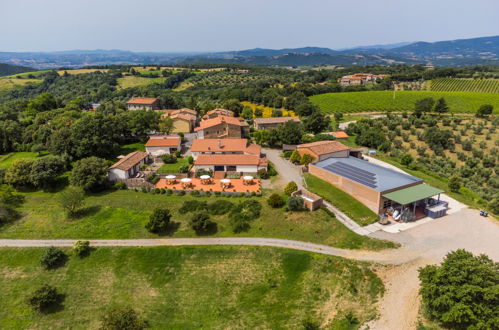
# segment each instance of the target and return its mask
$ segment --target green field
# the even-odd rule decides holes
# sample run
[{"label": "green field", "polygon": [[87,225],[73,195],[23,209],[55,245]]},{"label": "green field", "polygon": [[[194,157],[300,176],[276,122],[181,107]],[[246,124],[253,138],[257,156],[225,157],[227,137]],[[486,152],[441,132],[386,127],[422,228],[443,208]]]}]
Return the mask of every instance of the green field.
[{"label": "green field", "polygon": [[449,107],[452,112],[469,113],[474,113],[482,104],[490,104],[494,106],[494,113],[499,113],[499,94],[489,93],[452,92],[412,91],[398,91],[394,93],[393,91],[367,91],[363,92],[328,93],[311,96],[310,100],[324,112],[329,113],[339,112],[346,113],[368,112],[381,111],[412,111],[416,101],[422,98],[431,97],[435,99],[444,97]]},{"label": "green field", "polygon": [[39,79],[28,79],[8,78],[2,78],[4,77],[0,78],[0,91],[2,90],[6,90],[15,88],[21,86],[25,86],[30,84],[34,85],[41,82],[43,80]]},{"label": "green field", "polygon": [[[301,329],[305,320],[314,325],[335,329],[357,329],[358,324],[376,317],[376,302],[384,290],[382,282],[370,269],[368,265],[339,258],[283,249],[248,247],[159,247],[155,248],[98,248],[85,258],[71,256],[65,266],[54,270],[43,270],[38,261],[46,249],[39,248],[23,249],[0,249],[0,294],[2,298],[2,307],[0,311],[0,322],[2,329],[99,329],[101,316],[110,308],[132,307],[147,321],[152,329],[227,329],[231,328],[252,329]],[[60,308],[52,313],[43,314],[32,311],[25,302],[31,293],[44,283],[54,286],[65,296]],[[358,322],[349,322],[345,317],[349,312]]]},{"label": "green field", "polygon": [[[203,201],[214,201],[223,197],[199,197],[171,195],[171,196],[131,191],[120,190],[98,194],[87,198],[85,207],[80,218],[68,220],[58,201],[58,193],[47,193],[43,192],[25,193],[26,200],[19,210],[22,215],[21,219],[0,226],[0,238],[46,239],[69,238],[106,239],[157,238],[159,235],[148,233],[144,227],[153,209],[157,207],[165,207],[171,211],[173,224],[167,237],[197,237],[188,224],[191,214],[180,214],[178,210],[184,201],[192,199]],[[255,197],[262,205],[263,209],[259,218],[251,222],[251,228],[246,232],[236,234],[232,232],[228,215],[212,216],[212,220],[217,223],[217,231],[211,236],[220,237],[270,237],[306,241],[350,249],[367,249],[376,250],[395,247],[395,243],[373,239],[353,233],[342,224],[322,210],[314,212],[286,212],[282,209],[274,209],[268,206],[265,197]],[[224,199],[237,203],[245,199],[233,197]]]},{"label": "green field", "polygon": [[182,158],[178,158],[176,163],[172,164],[165,164],[160,167],[157,172],[159,174],[172,174],[179,173],[180,171],[180,167],[185,166],[189,166],[188,160],[186,156]]},{"label": "green field", "polygon": [[133,87],[142,86],[148,85],[154,83],[160,83],[164,82],[167,78],[162,77],[154,78],[149,78],[137,76],[128,76],[120,78],[117,79],[118,83],[118,88],[121,89],[129,88]]},{"label": "green field", "polygon": [[330,202],[357,223],[363,226],[376,222],[378,218],[377,215],[364,205],[353,197],[325,181],[320,179],[317,177],[310,174],[305,174],[305,180],[307,184],[307,188],[311,191],[321,196],[326,200]]},{"label": "green field", "polygon": [[434,91],[455,91],[470,92],[493,93],[499,93],[499,79],[468,79],[446,78],[440,78],[429,81],[429,90]]},{"label": "green field", "polygon": [[0,155],[0,169],[4,169],[8,168],[11,164],[18,160],[23,159],[30,159],[30,160],[38,158],[43,157],[43,154],[39,156],[38,153],[30,152],[13,152],[15,153],[3,154],[5,155]]}]

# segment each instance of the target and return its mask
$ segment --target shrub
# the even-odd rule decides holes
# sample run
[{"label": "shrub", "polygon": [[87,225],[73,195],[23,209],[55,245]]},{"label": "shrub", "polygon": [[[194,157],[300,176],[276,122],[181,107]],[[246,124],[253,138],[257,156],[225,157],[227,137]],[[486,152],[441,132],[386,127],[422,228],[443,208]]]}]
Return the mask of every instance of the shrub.
[{"label": "shrub", "polygon": [[90,245],[89,241],[83,241],[79,240],[74,243],[72,248],[74,253],[78,256],[81,257],[88,255],[88,254],[90,251]]},{"label": "shrub", "polygon": [[166,191],[166,195],[172,195],[173,194],[173,190],[171,189],[167,189]]},{"label": "shrub", "polygon": [[499,197],[497,197],[493,199],[488,203],[488,206],[491,212],[495,214],[499,214]]},{"label": "shrub", "polygon": [[459,192],[459,190],[461,186],[461,179],[457,176],[453,176],[449,179],[448,186],[451,192]]},{"label": "shrub", "polygon": [[188,162],[188,164],[192,165],[194,162],[194,160],[192,156],[188,156],[187,160]]},{"label": "shrub", "polygon": [[272,207],[273,208],[279,208],[283,206],[284,206],[285,202],[281,195],[277,194],[278,193],[273,193],[272,196],[271,194],[267,200],[268,205]]},{"label": "shrub", "polygon": [[229,220],[229,224],[230,224],[234,233],[238,233],[243,232],[249,230],[250,226],[249,224],[249,220],[242,216],[238,213],[232,213],[230,216]]},{"label": "shrub", "polygon": [[304,154],[301,159],[300,163],[303,165],[307,165],[311,163],[314,160],[312,156],[308,154]]},{"label": "shrub", "polygon": [[185,195],[185,191],[181,190],[177,192],[177,195],[180,196],[184,196]]},{"label": "shrub", "polygon": [[114,184],[113,188],[117,190],[123,190],[127,189],[127,185],[123,182],[118,182]]},{"label": "shrub", "polygon": [[75,216],[84,204],[85,194],[82,188],[70,186],[60,193],[59,198],[59,202],[62,208],[65,209],[69,217]]},{"label": "shrub", "polygon": [[297,185],[294,181],[290,181],[286,186],[284,190],[284,191],[286,195],[290,195],[294,192],[298,190],[298,186]]},{"label": "shrub", "polygon": [[155,184],[160,180],[159,176],[156,175],[156,173],[151,173],[146,176],[146,181],[151,182],[149,183]]},{"label": "shrub", "polygon": [[413,157],[409,154],[404,154],[401,158],[401,164],[405,166],[407,166],[413,162]]},{"label": "shrub", "polygon": [[55,247],[49,247],[49,248],[40,260],[41,265],[46,269],[51,269],[56,268],[62,265],[67,260],[67,256],[66,255],[62,250]]},{"label": "shrub", "polygon": [[189,212],[202,211],[206,210],[207,208],[207,203],[202,201],[193,200],[189,200],[184,202],[182,206],[178,210],[180,214],[184,214]]},{"label": "shrub", "polygon": [[188,173],[189,171],[189,167],[186,165],[182,165],[181,167],[180,165],[179,172],[182,173]]},{"label": "shrub", "polygon": [[195,197],[199,197],[200,196],[200,192],[197,190],[193,190],[190,192],[190,196],[191,195]]},{"label": "shrub", "polygon": [[28,301],[29,305],[36,311],[42,312],[51,307],[59,303],[60,297],[56,288],[49,285],[45,284],[35,291],[31,296]]},{"label": "shrub", "polygon": [[288,150],[283,152],[283,157],[287,159],[289,159],[291,156],[293,152],[292,150]]},{"label": "shrub", "polygon": [[214,224],[210,219],[209,215],[205,213],[196,213],[191,217],[190,221],[190,225],[193,230],[197,233],[205,233],[209,231]]},{"label": "shrub", "polygon": [[269,174],[268,174],[267,170],[262,168],[257,171],[257,174],[260,179],[267,179],[269,178]]},{"label": "shrub", "polygon": [[157,233],[166,231],[170,223],[171,215],[169,210],[164,208],[156,208],[150,216],[148,222],[145,226],[146,229],[150,232]]},{"label": "shrub", "polygon": [[175,155],[167,154],[165,154],[161,156],[162,161],[166,164],[173,164],[177,162],[177,157],[176,159]]},{"label": "shrub", "polygon": [[218,215],[227,214],[234,208],[234,204],[232,202],[225,200],[217,200],[207,205],[207,207],[210,214],[214,215]]},{"label": "shrub", "polygon": [[102,319],[101,330],[141,330],[147,328],[148,326],[147,322],[140,317],[133,309],[129,308],[123,309],[113,309],[109,311],[104,315]]},{"label": "shrub", "polygon": [[421,282],[420,294],[421,294],[424,308],[427,314],[432,319],[442,323],[446,329],[497,329],[499,322],[497,315],[497,301],[498,297],[497,288],[499,281],[498,265],[485,255],[475,256],[469,252],[461,249],[448,254],[440,265],[429,265],[419,269],[419,278]]},{"label": "shrub", "polygon": [[296,150],[294,150],[291,155],[289,159],[292,163],[296,164],[300,162],[302,157],[298,151]]},{"label": "shrub", "polygon": [[292,211],[300,211],[304,210],[304,202],[302,198],[300,197],[289,197],[286,202],[287,210]]},{"label": "shrub", "polygon": [[181,152],[182,151],[178,150],[174,152],[176,153],[174,154],[176,158],[181,158]]}]

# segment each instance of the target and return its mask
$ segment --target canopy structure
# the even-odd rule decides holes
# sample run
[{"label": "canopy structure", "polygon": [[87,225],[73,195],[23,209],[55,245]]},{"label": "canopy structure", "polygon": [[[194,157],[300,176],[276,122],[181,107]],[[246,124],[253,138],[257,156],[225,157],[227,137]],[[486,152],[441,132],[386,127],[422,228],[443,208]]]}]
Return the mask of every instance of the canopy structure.
[{"label": "canopy structure", "polygon": [[207,180],[205,179],[210,179],[210,176],[208,175],[202,175],[201,174],[200,179]]},{"label": "canopy structure", "polygon": [[388,193],[381,195],[390,200],[400,204],[405,205],[437,195],[445,191],[423,184],[420,184],[413,186]]},{"label": "canopy structure", "polygon": [[232,181],[229,179],[221,179],[220,182],[226,184],[226,183],[230,183]]},{"label": "canopy structure", "polygon": [[183,183],[190,183],[192,180],[193,179],[187,178],[182,178],[180,181]]}]

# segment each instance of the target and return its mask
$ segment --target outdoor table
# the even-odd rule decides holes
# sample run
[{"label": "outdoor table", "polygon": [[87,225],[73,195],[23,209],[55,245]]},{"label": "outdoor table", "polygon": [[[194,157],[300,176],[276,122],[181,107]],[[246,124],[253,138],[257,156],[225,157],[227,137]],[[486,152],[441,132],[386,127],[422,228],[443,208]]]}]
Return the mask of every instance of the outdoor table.
[{"label": "outdoor table", "polygon": [[243,184],[248,185],[253,184],[253,176],[244,176],[243,179]]},{"label": "outdoor table", "polygon": [[187,188],[189,188],[191,185],[192,179],[188,178],[183,178],[180,180],[184,189]]},{"label": "outdoor table", "polygon": [[174,175],[168,175],[165,177],[167,181],[167,184],[175,184],[175,180],[176,176]]},{"label": "outdoor table", "polygon": [[223,188],[227,188],[230,187],[231,180],[229,179],[221,179],[220,181]]},{"label": "outdoor table", "polygon": [[201,175],[200,177],[202,185],[203,184],[209,184],[210,182],[211,177],[208,175]]}]

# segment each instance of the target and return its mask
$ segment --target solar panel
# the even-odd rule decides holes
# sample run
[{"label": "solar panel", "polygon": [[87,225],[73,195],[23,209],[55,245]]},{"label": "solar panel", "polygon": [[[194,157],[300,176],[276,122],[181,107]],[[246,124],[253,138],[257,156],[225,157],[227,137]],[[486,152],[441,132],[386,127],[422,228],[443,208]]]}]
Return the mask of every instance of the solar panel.
[{"label": "solar panel", "polygon": [[375,174],[341,162],[337,162],[332,164],[325,167],[325,169],[342,176],[364,185],[373,188],[377,188],[376,176]]}]

